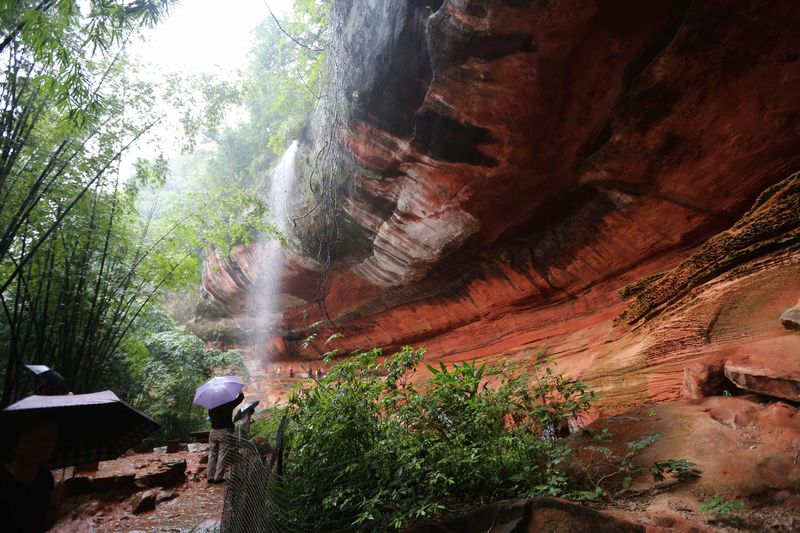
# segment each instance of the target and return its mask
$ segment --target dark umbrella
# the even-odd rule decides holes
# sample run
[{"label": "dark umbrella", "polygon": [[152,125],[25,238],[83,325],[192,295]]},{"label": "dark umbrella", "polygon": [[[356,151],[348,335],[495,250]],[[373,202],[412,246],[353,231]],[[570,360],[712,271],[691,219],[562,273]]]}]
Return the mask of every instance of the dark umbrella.
[{"label": "dark umbrella", "polygon": [[50,419],[58,424],[58,441],[53,458],[48,463],[49,468],[58,468],[116,458],[160,427],[154,420],[123,402],[110,390],[96,393],[64,396],[30,396],[5,408],[0,419],[0,427],[3,433],[13,431],[31,420]]},{"label": "dark umbrella", "polygon": [[69,388],[65,378],[60,374],[54,370],[44,365],[31,365],[27,364],[23,365],[54,389],[65,394],[69,391]]},{"label": "dark umbrella", "polygon": [[248,412],[252,414],[255,410],[255,407],[259,404],[259,400],[255,400],[247,403],[239,409],[234,418],[234,422],[236,422],[243,418]]}]

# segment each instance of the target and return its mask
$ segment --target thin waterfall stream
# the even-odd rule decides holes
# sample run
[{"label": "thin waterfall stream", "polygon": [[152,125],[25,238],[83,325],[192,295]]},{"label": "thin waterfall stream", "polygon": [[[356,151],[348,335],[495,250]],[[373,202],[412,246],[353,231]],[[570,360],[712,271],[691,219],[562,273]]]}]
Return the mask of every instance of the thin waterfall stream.
[{"label": "thin waterfall stream", "polygon": [[[252,321],[250,331],[251,349],[246,351],[245,364],[252,382],[257,384],[256,390],[249,390],[249,394],[255,394],[262,400],[268,397],[269,391],[263,389],[262,385],[267,377],[266,370],[270,354],[269,339],[275,335],[282,316],[279,299],[281,291],[281,275],[284,257],[280,242],[263,236],[258,257],[259,266],[258,273],[248,294],[248,315]],[[289,226],[288,199],[295,177],[295,160],[298,148],[298,141],[293,141],[284,153],[272,171],[267,195],[270,221],[284,236]]]}]

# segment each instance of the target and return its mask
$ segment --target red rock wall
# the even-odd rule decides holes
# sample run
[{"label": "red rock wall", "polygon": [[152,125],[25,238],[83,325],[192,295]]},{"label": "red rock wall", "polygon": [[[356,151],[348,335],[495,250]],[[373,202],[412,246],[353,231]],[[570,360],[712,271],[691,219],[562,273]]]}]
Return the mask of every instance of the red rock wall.
[{"label": "red rock wall", "polygon": [[[755,343],[778,343],[775,351],[800,353],[799,336],[782,328],[778,317],[800,297],[800,257],[796,239],[782,240],[719,270],[662,306],[646,323],[629,324],[617,318],[627,307],[617,294],[621,288],[678,265],[710,238],[732,226],[751,207],[760,193],[800,168],[800,4],[793,2],[561,2],[448,0],[432,11],[411,2],[374,6],[363,0],[341,1],[338,22],[351,70],[348,128],[341,142],[356,162],[339,194],[344,222],[359,229],[363,242],[340,254],[328,272],[320,273],[307,258],[288,257],[283,289],[292,303],[284,313],[285,359],[312,358],[334,346],[341,349],[426,345],[432,358],[451,360],[481,358],[525,360],[545,346],[563,368],[592,381],[610,408],[678,397],[683,367]],[[258,263],[258,246],[237,250],[231,259],[206,261],[204,289],[234,312],[239,312]],[[302,350],[303,328],[321,317],[334,322],[319,338],[339,330],[347,335],[334,344]],[[324,313],[319,307],[314,286],[323,279]],[[776,232],[797,231],[789,223]]]}]

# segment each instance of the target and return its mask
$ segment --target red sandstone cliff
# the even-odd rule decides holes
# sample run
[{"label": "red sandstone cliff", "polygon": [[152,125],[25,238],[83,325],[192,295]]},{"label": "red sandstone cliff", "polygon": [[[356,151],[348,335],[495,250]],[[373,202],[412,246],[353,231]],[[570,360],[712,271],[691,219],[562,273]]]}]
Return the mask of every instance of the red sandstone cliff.
[{"label": "red sandstone cliff", "polygon": [[[696,363],[749,357],[790,365],[773,371],[775,380],[800,375],[800,333],[782,325],[780,315],[800,298],[800,191],[794,172],[800,169],[800,8],[796,2],[684,2],[473,0],[380,3],[352,0],[339,2],[336,34],[346,79],[338,79],[345,124],[326,124],[340,132],[343,180],[336,180],[334,212],[301,220],[285,262],[282,340],[271,343],[272,359],[318,358],[322,350],[426,345],[432,357],[450,360],[478,358],[528,360],[544,346],[563,368],[588,379],[603,397],[608,409],[680,397],[684,368]],[[208,257],[203,278],[204,290],[234,313],[244,313],[245,294],[259,266],[259,247],[238,248],[231,258]],[[321,317],[330,321],[319,340],[338,330],[347,335],[331,345],[302,350],[303,328]],[[315,152],[329,115],[319,114],[303,142],[306,160]],[[332,223],[340,237],[328,244],[330,264],[309,252]],[[317,178],[300,173],[299,184]]]}]

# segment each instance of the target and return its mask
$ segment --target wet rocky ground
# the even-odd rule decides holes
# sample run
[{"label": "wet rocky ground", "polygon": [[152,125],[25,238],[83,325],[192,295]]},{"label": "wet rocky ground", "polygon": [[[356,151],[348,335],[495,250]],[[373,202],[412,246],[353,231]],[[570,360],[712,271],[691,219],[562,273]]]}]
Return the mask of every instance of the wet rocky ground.
[{"label": "wet rocky ground", "polygon": [[[416,526],[415,532],[528,531],[641,531],[650,533],[757,531],[786,532],[800,531],[800,410],[794,403],[752,394],[740,396],[716,396],[644,406],[619,415],[602,417],[569,437],[578,455],[570,468],[574,479],[584,481],[586,491],[602,480],[606,495],[583,505],[550,498],[502,502],[483,508],[452,509],[450,515],[458,517]],[[206,444],[179,445],[173,444],[171,453],[160,447],[149,453],[129,454],[117,460],[99,463],[98,469],[84,472],[59,471],[64,496],[61,518],[52,531],[63,532],[139,531],[170,532],[211,531],[222,513],[225,485],[208,485],[205,479]],[[699,476],[680,480],[668,474],[664,480],[656,482],[650,472],[654,463],[671,459],[684,459],[693,463]],[[630,458],[628,469],[632,476],[629,488],[623,491],[620,461],[630,449],[630,443],[655,434],[659,438]],[[702,511],[701,504],[715,498],[742,506],[715,520],[713,515]]]},{"label": "wet rocky ground", "polygon": [[60,532],[182,532],[202,530],[221,516],[225,485],[207,483],[205,477],[206,445],[191,445],[173,453],[168,453],[162,448],[153,453],[130,454],[113,461],[102,461],[96,471],[82,472],[65,471],[57,473],[64,476],[62,487],[64,497],[61,507],[61,517],[51,531]]}]

